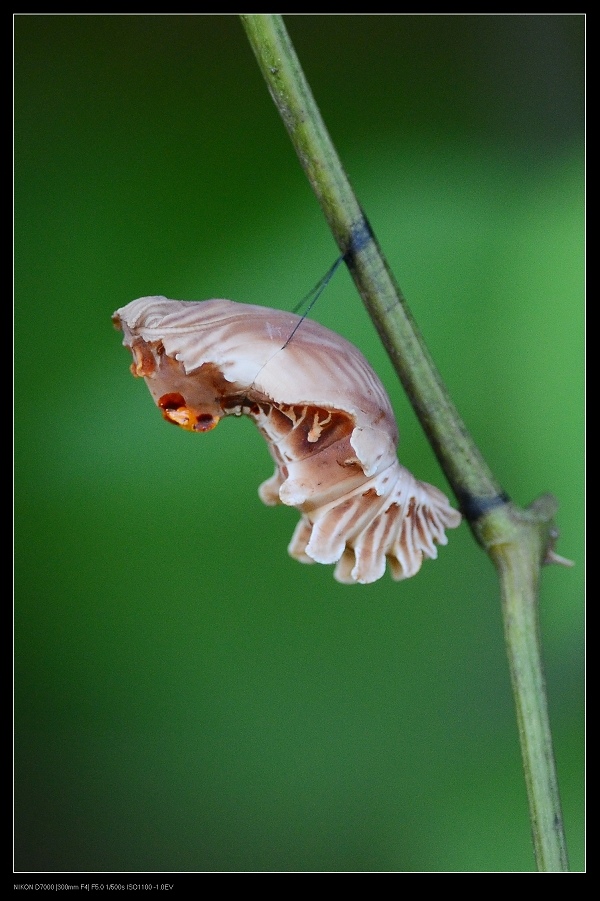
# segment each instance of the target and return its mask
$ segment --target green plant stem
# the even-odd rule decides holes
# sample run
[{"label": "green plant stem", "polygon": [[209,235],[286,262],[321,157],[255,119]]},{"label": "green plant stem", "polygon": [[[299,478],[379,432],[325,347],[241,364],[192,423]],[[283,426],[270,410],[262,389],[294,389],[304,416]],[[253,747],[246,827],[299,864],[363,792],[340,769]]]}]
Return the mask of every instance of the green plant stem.
[{"label": "green plant stem", "polygon": [[568,861],[546,698],[539,628],[539,581],[541,565],[547,560],[568,563],[555,557],[552,548],[557,534],[552,522],[558,505],[552,495],[544,495],[523,510],[512,504],[491,512],[480,525],[482,543],[496,567],[499,576],[504,629],[529,806],[532,835],[537,866],[540,871],[567,871]]},{"label": "green plant stem", "polygon": [[361,296],[477,541],[483,546],[497,568],[501,589],[505,636],[517,716],[537,867],[543,871],[566,871],[567,859],[544,684],[537,622],[539,575],[542,562],[566,562],[553,553],[557,532],[554,526],[555,502],[547,496],[524,511],[511,503],[477,448],[448,393],[349,182],[308,85],[280,14],[244,14],[240,17],[272,97],[291,138],[294,147]]}]

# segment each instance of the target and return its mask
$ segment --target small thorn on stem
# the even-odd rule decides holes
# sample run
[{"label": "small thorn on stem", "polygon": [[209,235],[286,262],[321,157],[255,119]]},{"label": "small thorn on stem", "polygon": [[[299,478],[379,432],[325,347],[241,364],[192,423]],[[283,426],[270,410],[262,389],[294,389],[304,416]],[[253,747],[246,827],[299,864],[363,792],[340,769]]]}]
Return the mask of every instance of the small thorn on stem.
[{"label": "small thorn on stem", "polygon": [[575,562],[557,554],[551,548],[546,553],[543,563],[547,565],[552,564],[556,564],[567,567],[573,567],[575,564]]}]

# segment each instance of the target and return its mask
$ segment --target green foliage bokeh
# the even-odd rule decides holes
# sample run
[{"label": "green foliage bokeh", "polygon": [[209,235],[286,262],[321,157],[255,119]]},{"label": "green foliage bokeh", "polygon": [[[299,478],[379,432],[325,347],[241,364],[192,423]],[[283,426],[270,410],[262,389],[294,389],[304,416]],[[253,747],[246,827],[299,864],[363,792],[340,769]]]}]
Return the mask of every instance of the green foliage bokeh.
[{"label": "green foliage bokeh", "polygon": [[[527,871],[535,868],[494,571],[463,525],[414,580],[353,587],[335,584],[330,567],[299,565],[285,553],[298,514],[261,506],[256,488],[272,471],[266,447],[249,422],[228,420],[208,435],[191,435],[164,424],[143,384],[128,374],[129,358],[110,322],[112,311],[140,295],[159,294],[184,299],[223,297],[290,310],[327,269],[338,253],[276,112],[236,15],[15,15],[15,871]],[[523,506],[545,490],[559,497],[560,552],[577,566],[543,571],[540,610],[552,726],[572,869],[584,868],[583,515],[583,16],[297,16],[285,17],[292,39],[349,176],[462,415],[506,491]],[[312,315],[359,345],[388,387],[401,429],[400,458],[417,476],[449,490],[346,272],[340,270]]]}]

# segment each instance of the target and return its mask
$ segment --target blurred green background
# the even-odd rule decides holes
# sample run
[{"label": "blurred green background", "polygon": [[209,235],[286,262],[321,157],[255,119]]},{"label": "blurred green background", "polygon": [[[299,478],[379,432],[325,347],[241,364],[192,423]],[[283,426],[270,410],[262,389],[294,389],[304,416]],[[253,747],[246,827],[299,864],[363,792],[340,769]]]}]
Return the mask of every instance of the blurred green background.
[{"label": "blurred green background", "polygon": [[[15,15],[15,87],[15,869],[19,871],[530,871],[534,863],[495,573],[464,524],[413,580],[352,587],[336,584],[330,567],[301,565],[286,556],[297,511],[261,505],[256,487],[273,472],[266,447],[249,421],[231,419],[204,436],[166,426],[143,384],[128,373],[130,359],[110,321],[113,310],[146,293],[185,299],[221,297],[291,310],[338,256],[236,15]],[[487,460],[513,499],[524,505],[546,490],[560,498],[558,553],[577,561],[575,568],[543,571],[540,612],[551,717],[571,867],[584,869],[584,639],[583,388],[584,16],[297,15],[286,17],[288,29],[347,171],[454,399]],[[449,490],[346,271],[339,270],[312,315],[359,345],[387,385],[401,425],[400,459],[419,477]]]}]

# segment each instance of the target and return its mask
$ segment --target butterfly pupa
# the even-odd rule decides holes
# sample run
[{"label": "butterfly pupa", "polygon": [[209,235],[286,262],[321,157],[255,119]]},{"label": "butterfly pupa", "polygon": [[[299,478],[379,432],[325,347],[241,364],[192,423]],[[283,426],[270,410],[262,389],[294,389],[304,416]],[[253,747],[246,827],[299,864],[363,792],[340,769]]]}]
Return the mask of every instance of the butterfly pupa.
[{"label": "butterfly pupa", "polygon": [[437,558],[437,546],[447,544],[446,529],[458,527],[461,517],[438,488],[418,480],[397,460],[398,429],[384,386],[360,351],[346,339],[315,322],[284,311],[222,299],[193,302],[150,296],[135,300],[114,312],[113,323],[125,333],[123,343],[133,353],[132,373],[145,381],[164,418],[186,430],[205,432],[213,429],[224,415],[250,416],[266,440],[275,465],[274,475],[259,487],[259,496],[266,505],[284,504],[295,507],[302,513],[288,548],[290,556],[304,563],[336,564],[334,576],[341,583],[371,583],[383,576],[387,564],[393,580],[415,576],[425,558]]}]

